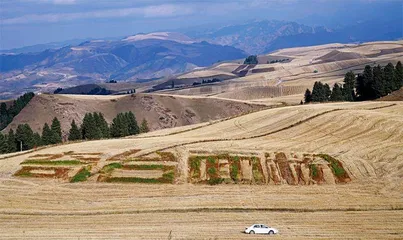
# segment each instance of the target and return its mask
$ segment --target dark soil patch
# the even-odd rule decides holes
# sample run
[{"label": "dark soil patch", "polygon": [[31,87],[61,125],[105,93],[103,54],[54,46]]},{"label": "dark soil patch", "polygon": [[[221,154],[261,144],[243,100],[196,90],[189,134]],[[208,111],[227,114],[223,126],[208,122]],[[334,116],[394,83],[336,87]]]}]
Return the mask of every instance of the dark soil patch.
[{"label": "dark soil patch", "polygon": [[301,164],[298,164],[294,166],[297,176],[297,178],[298,184],[305,185],[306,183],[303,177],[303,174],[301,168]]},{"label": "dark soil patch", "polygon": [[[70,170],[69,168],[53,167],[40,167],[24,166],[24,167],[15,173],[14,176],[24,177],[43,178],[52,178],[65,179],[68,177],[68,173]],[[51,174],[32,173],[33,170],[39,170],[50,171],[48,170],[55,171],[53,172],[55,173]]]},{"label": "dark soil patch", "polygon": [[287,183],[291,185],[296,185],[297,183],[297,182],[294,177],[288,161],[285,154],[281,152],[275,154],[275,161],[279,167],[280,172],[283,179],[286,180]]}]

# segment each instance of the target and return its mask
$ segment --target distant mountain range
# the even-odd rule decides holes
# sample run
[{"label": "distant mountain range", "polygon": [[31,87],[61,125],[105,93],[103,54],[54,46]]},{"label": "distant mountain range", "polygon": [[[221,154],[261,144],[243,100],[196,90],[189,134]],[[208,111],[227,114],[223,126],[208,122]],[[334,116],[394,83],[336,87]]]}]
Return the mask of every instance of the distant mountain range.
[{"label": "distant mountain range", "polygon": [[[15,94],[28,90],[34,90],[40,88],[44,90],[65,87],[94,82],[102,82],[112,79],[120,81],[140,81],[144,79],[156,79],[169,76],[191,70],[197,67],[208,66],[220,60],[230,60],[243,58],[247,55],[241,50],[232,47],[213,44],[206,42],[197,42],[182,34],[176,33],[160,32],[162,33],[142,34],[132,36],[116,41],[95,40],[87,41],[75,46],[69,46],[58,49],[50,49],[37,53],[7,54],[0,55],[0,69],[2,73],[0,77],[0,93]],[[16,91],[10,93],[10,89]]]},{"label": "distant mountain range", "polygon": [[195,39],[207,41],[211,43],[236,47],[250,54],[264,54],[278,49],[301,46],[308,46],[331,43],[338,43],[361,42],[385,40],[395,40],[403,37],[402,29],[403,15],[393,20],[386,20],[378,19],[371,21],[365,21],[353,23],[349,25],[335,29],[331,29],[321,26],[312,27],[294,22],[271,20],[255,21],[238,25],[231,25],[219,28],[211,29],[204,29],[200,31],[196,28],[189,30],[185,30],[185,34]]},{"label": "distant mountain range", "polygon": [[262,54],[283,48],[314,45],[339,42],[340,43],[386,40],[394,40],[402,38],[401,18],[394,20],[381,20],[360,22],[335,29],[329,29],[325,27],[313,27],[293,22],[270,20],[258,21],[212,29],[196,28],[185,30],[181,33],[169,32],[161,32],[135,35],[116,40],[95,40],[64,46],[68,42],[51,44],[51,49],[37,52],[25,52],[39,47],[34,47],[9,51],[0,55],[0,98],[7,98],[29,91],[52,91],[59,87],[64,88],[81,84],[98,83],[112,79],[120,81],[141,82],[170,77],[196,68],[208,66],[219,61],[241,59],[248,54]]}]

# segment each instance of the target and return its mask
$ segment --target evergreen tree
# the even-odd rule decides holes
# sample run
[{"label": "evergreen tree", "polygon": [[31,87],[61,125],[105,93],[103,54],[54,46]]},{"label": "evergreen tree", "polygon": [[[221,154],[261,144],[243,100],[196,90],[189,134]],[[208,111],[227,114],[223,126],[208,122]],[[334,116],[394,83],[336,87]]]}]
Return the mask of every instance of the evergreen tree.
[{"label": "evergreen tree", "polygon": [[403,67],[401,61],[398,61],[397,65],[396,63],[395,72],[396,79],[395,82],[396,80],[395,86],[396,84],[396,89],[400,89],[403,85]]},{"label": "evergreen tree", "polygon": [[62,135],[60,121],[55,117],[52,121],[51,127],[52,135],[52,144],[61,143],[62,141]]},{"label": "evergreen tree", "polygon": [[4,116],[7,115],[8,115],[8,113],[6,103],[2,102],[4,103],[1,103],[0,108],[0,115]]},{"label": "evergreen tree", "polygon": [[8,124],[12,122],[13,118],[25,107],[34,96],[34,93],[30,92],[31,93],[27,93],[22,96],[18,97],[8,109],[5,103],[0,105],[0,130],[4,129]]},{"label": "evergreen tree", "polygon": [[385,89],[386,84],[385,83],[382,69],[380,65],[379,65],[373,68],[373,83],[371,84],[371,88],[374,95],[373,94],[373,99],[379,98],[385,96],[386,94],[386,87]]},{"label": "evergreen tree", "polygon": [[323,101],[325,102],[329,101],[329,99],[331,95],[332,92],[329,85],[327,83],[323,85],[323,87],[324,91],[323,89],[324,94]]},{"label": "evergreen tree", "polygon": [[8,150],[7,137],[5,136],[0,132],[0,154],[4,154],[8,152]]},{"label": "evergreen tree", "polygon": [[245,59],[244,64],[258,64],[258,59],[256,55],[251,55],[249,56]]},{"label": "evergreen tree", "polygon": [[344,97],[343,98],[343,93],[341,88],[336,82],[333,87],[331,96],[330,97],[330,101],[335,101],[333,102],[339,101],[343,101]]},{"label": "evergreen tree", "polygon": [[93,115],[94,123],[95,123],[94,130],[94,134],[92,138],[93,139],[101,139],[102,137],[102,132],[100,127],[101,125],[101,119],[98,113],[96,112],[95,112],[91,115]]},{"label": "evergreen tree", "polygon": [[34,134],[32,130],[28,124],[22,124],[18,125],[15,136],[15,138],[20,147],[19,150],[26,150],[32,149],[35,145]]},{"label": "evergreen tree", "polygon": [[140,130],[141,133],[145,133],[149,132],[148,121],[147,123],[146,119],[143,118],[141,125]]},{"label": "evergreen tree", "polygon": [[42,146],[42,139],[39,133],[35,132],[33,135],[34,145],[34,147],[37,147]]},{"label": "evergreen tree", "polygon": [[364,69],[364,71],[361,78],[357,85],[357,92],[360,96],[361,100],[365,100],[372,99],[374,98],[374,94],[372,90],[373,80],[373,71],[371,66],[367,65],[366,65]]},{"label": "evergreen tree", "polygon": [[307,88],[305,92],[304,99],[305,103],[310,103],[312,100],[312,94],[310,90],[308,89]]},{"label": "evergreen tree", "polygon": [[128,123],[128,127],[129,135],[132,135],[139,134],[140,130],[134,114],[130,111],[131,112],[128,112],[126,116],[127,118]]},{"label": "evergreen tree", "polygon": [[43,128],[42,131],[42,144],[44,145],[48,145],[53,144],[53,133],[50,128],[48,124],[46,123],[45,123]]},{"label": "evergreen tree", "polygon": [[118,116],[115,117],[112,122],[110,128],[110,132],[111,136],[115,138],[120,137],[121,137],[120,130],[121,126],[121,122],[119,117],[118,119],[119,113]]},{"label": "evergreen tree", "polygon": [[344,83],[342,90],[342,94],[345,101],[354,101],[355,97],[354,88],[356,83],[356,79],[355,74],[351,71],[350,71],[345,74]]},{"label": "evergreen tree", "polygon": [[324,85],[320,82],[315,82],[314,85],[312,93],[312,102],[324,102],[326,98],[326,91]]},{"label": "evergreen tree", "polygon": [[15,137],[15,135],[13,129],[10,129],[7,137],[7,141],[8,151],[9,153],[16,152],[17,150],[17,143]]},{"label": "evergreen tree", "polygon": [[99,113],[99,119],[100,123],[99,126],[102,134],[102,138],[109,138],[110,136],[110,132],[108,124],[105,119],[102,113]]},{"label": "evergreen tree", "polygon": [[81,128],[82,130],[82,135],[83,139],[87,139],[89,140],[94,139],[97,137],[98,133],[97,127],[95,125],[93,114],[89,113],[87,113],[84,118],[83,121]]},{"label": "evergreen tree", "polygon": [[75,122],[75,120],[73,120],[71,124],[71,128],[70,128],[68,140],[71,141],[79,140],[82,139],[81,133],[79,129],[78,128],[78,127]]},{"label": "evergreen tree", "polygon": [[393,91],[397,90],[396,79],[397,79],[395,75],[395,69],[392,63],[388,63],[385,67],[384,70],[385,86],[386,94],[388,94],[392,92]]}]

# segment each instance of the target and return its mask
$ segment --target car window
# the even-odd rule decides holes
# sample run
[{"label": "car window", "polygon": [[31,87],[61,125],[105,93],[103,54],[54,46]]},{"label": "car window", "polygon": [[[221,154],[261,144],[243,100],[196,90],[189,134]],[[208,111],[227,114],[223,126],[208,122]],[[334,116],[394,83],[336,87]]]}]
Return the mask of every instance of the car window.
[{"label": "car window", "polygon": [[260,226],[263,228],[269,228],[267,226],[263,225]]},{"label": "car window", "polygon": [[254,228],[260,228],[260,226],[258,225],[254,225]]}]

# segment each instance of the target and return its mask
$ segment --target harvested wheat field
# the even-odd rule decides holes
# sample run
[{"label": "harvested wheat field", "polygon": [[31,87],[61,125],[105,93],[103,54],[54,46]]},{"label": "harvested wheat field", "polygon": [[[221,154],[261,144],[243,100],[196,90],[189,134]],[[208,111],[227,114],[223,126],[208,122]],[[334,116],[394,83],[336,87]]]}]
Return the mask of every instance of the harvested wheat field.
[{"label": "harvested wheat field", "polygon": [[212,78],[217,75],[217,72],[237,75],[232,78],[215,84],[164,91],[178,95],[190,95],[213,96],[231,99],[252,100],[267,98],[275,98],[299,94],[298,102],[302,99],[304,93],[307,88],[312,89],[314,82],[319,81],[332,85],[342,82],[346,72],[351,71],[360,74],[366,65],[374,66],[379,64],[383,67],[390,62],[396,64],[398,60],[403,61],[403,41],[392,41],[390,42],[372,42],[360,44],[330,44],[307,47],[301,47],[282,49],[264,56],[258,56],[262,59],[267,58],[271,58],[290,59],[284,62],[266,64],[264,61],[256,65],[248,65],[242,64],[238,61],[231,63],[222,63],[201,71],[195,71],[185,74],[189,76],[201,76],[205,78]]},{"label": "harvested wheat field", "polygon": [[218,121],[151,132],[133,137],[68,144],[46,148],[33,152],[4,156],[0,161],[0,239],[33,239],[265,239],[269,236],[244,235],[241,231],[255,223],[263,223],[279,229],[280,234],[272,238],[284,239],[403,239],[403,103],[396,101],[315,104],[269,109]]}]

